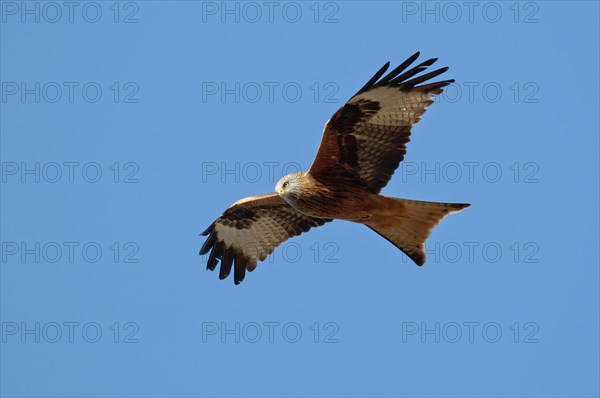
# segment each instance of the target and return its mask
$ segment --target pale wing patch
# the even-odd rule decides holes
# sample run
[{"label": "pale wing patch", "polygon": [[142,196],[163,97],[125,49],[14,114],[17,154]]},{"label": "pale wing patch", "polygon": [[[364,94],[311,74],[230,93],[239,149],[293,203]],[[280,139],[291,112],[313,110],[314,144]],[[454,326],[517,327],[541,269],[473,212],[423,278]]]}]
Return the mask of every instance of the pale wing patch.
[{"label": "pale wing patch", "polygon": [[427,107],[433,103],[434,94],[421,91],[417,89],[406,92],[394,87],[379,87],[374,89],[360,94],[353,98],[349,103],[356,103],[362,100],[373,101],[379,103],[380,109],[364,124],[369,124],[385,126],[411,126],[419,122]]},{"label": "pale wing patch", "polygon": [[232,247],[237,251],[241,251],[246,258],[255,258],[262,261],[282,242],[286,240],[290,237],[287,231],[274,219],[266,215],[261,215],[257,220],[253,222],[250,228],[244,229],[239,229],[234,227],[230,227],[218,222],[215,226],[218,240],[222,241],[227,249]]}]

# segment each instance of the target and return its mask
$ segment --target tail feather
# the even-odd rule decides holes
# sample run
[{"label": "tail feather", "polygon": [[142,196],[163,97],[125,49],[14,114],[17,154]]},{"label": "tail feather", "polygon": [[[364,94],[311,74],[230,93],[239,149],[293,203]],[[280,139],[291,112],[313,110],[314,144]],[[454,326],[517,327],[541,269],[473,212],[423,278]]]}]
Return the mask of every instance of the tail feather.
[{"label": "tail feather", "polygon": [[365,224],[401,250],[419,266],[423,265],[426,261],[425,242],[435,226],[439,224],[444,217],[470,206],[470,204],[446,203],[428,202],[380,196],[382,203],[381,208],[386,210],[379,214],[373,215]]}]

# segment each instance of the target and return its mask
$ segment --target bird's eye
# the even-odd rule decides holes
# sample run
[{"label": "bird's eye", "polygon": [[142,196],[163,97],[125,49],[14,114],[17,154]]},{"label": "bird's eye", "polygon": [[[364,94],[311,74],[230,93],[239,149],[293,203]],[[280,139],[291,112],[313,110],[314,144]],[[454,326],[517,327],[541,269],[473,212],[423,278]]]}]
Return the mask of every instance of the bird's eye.
[{"label": "bird's eye", "polygon": [[287,181],[283,183],[282,187],[283,189],[287,189],[287,188],[289,184]]}]

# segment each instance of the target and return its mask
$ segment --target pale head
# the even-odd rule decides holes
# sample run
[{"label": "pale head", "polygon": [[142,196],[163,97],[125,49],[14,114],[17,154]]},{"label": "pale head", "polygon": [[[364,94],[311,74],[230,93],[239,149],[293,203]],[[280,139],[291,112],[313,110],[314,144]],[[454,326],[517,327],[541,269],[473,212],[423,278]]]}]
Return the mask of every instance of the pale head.
[{"label": "pale head", "polygon": [[275,187],[275,192],[281,197],[289,203],[293,202],[300,197],[302,188],[302,180],[306,172],[297,172],[285,176],[279,180]]}]

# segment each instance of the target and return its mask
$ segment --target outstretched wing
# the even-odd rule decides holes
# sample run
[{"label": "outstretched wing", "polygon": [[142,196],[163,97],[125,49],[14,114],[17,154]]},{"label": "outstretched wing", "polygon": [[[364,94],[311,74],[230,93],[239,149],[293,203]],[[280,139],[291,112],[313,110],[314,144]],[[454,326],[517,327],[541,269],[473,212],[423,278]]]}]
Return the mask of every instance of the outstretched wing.
[{"label": "outstretched wing", "polygon": [[341,178],[352,178],[376,194],[386,185],[406,153],[406,144],[410,139],[411,127],[418,122],[428,106],[432,104],[434,96],[441,93],[443,88],[455,80],[446,80],[419,85],[445,72],[448,68],[443,68],[415,77],[434,63],[436,58],[425,61],[411,69],[406,70],[419,56],[418,52],[382,78],[381,77],[389,67],[389,61],[341,108],[326,123],[321,143],[315,159],[309,171],[317,179],[339,182]]},{"label": "outstretched wing", "polygon": [[281,243],[292,237],[308,231],[310,228],[320,226],[329,220],[307,216],[297,211],[286,202],[276,193],[244,198],[230,207],[202,233],[207,239],[200,250],[200,256],[210,252],[206,269],[214,270],[220,259],[221,264],[219,275],[220,280],[226,278],[234,266],[234,283],[238,284],[244,279],[246,270],[253,271],[256,267],[258,260],[262,261]]}]

